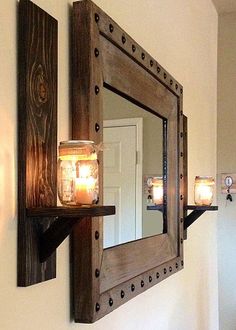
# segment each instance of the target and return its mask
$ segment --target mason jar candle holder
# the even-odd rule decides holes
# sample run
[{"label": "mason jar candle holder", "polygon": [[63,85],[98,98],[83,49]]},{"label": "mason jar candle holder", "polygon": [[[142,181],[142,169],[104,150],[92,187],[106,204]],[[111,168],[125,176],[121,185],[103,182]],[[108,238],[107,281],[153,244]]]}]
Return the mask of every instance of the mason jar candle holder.
[{"label": "mason jar candle holder", "polygon": [[98,176],[98,164],[96,148],[93,141],[76,140],[67,141],[61,142],[59,146],[58,169],[58,194],[61,204],[66,206],[81,205],[88,205],[97,204],[99,199]]},{"label": "mason jar candle holder", "polygon": [[214,185],[215,183],[213,177],[209,176],[196,176],[195,178],[194,191],[194,200],[196,205],[203,206],[209,206],[211,205],[213,201],[213,197]]},{"label": "mason jar candle holder", "polygon": [[163,178],[161,177],[153,177],[152,181],[153,197],[153,201],[155,205],[162,205],[163,203]]}]

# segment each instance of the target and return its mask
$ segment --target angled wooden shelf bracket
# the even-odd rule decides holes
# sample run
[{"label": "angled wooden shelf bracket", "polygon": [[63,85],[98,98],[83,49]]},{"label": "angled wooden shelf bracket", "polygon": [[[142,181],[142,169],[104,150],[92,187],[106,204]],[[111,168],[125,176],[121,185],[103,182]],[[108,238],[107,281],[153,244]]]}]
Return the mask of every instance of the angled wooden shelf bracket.
[{"label": "angled wooden shelf bracket", "polygon": [[41,263],[46,261],[55,251],[56,249],[72,231],[73,227],[80,222],[83,218],[88,217],[94,217],[110,215],[115,214],[115,206],[93,206],[89,207],[83,206],[85,207],[58,207],[36,208],[31,208],[27,209],[27,216],[32,218],[32,220],[45,217],[49,218],[51,217],[56,219],[50,226],[50,227],[40,234],[39,239],[39,259]]},{"label": "angled wooden shelf bracket", "polygon": [[197,220],[201,215],[207,211],[216,211],[218,210],[218,206],[203,206],[189,205],[185,208],[188,210],[192,210],[192,212],[188,215],[185,217],[184,222],[184,228],[185,230]]}]

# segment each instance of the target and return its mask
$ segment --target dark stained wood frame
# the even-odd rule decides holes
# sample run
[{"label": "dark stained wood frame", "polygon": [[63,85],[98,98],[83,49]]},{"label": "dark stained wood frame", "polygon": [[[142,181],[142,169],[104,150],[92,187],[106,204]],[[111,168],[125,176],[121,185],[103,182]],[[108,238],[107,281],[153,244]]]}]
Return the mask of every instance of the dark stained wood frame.
[{"label": "dark stained wood frame", "polygon": [[[171,75],[140,46],[106,14],[90,0],[74,2],[73,11],[73,35],[72,76],[73,101],[72,112],[72,131],[73,139],[90,139],[98,143],[102,142],[102,131],[103,117],[102,104],[103,86],[107,87],[139,105],[145,109],[167,120],[167,204],[167,233],[132,242],[103,250],[103,219],[99,218],[95,221],[90,218],[83,219],[73,230],[71,252],[73,288],[73,314],[76,322],[92,323],[147,289],[183,268],[183,249],[184,183],[186,179],[183,167],[183,138],[183,113],[182,109],[183,93],[183,88]],[[100,157],[100,183],[102,183],[102,155]]]}]

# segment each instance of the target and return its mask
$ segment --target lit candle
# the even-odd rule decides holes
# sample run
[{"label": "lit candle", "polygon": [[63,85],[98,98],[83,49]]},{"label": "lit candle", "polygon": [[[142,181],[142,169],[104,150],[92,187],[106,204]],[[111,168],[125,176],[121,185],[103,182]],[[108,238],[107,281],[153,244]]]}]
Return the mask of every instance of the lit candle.
[{"label": "lit candle", "polygon": [[213,193],[214,179],[211,177],[201,177],[197,176],[195,179],[195,204],[197,205],[208,206],[212,204],[213,200]]},{"label": "lit candle", "polygon": [[92,204],[96,198],[95,197],[95,192],[94,194],[95,186],[95,179],[92,177],[82,177],[80,178],[76,178],[75,181],[75,198],[76,204]]},{"label": "lit candle", "polygon": [[155,177],[157,178],[153,178],[152,185],[153,183],[153,201],[156,205],[160,205],[163,204],[163,179],[161,178]]},{"label": "lit candle", "polygon": [[78,140],[72,140],[70,141],[61,142],[59,147],[58,170],[58,192],[59,198],[62,204],[67,206],[80,205],[90,205],[98,202],[98,172],[97,149],[92,141]]}]

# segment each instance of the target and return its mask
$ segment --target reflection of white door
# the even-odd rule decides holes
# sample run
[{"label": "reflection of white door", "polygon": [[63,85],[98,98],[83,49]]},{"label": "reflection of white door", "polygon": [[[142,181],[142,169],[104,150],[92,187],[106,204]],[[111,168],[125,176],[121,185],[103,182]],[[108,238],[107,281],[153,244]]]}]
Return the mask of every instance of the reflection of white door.
[{"label": "reflection of white door", "polygon": [[142,132],[142,119],[133,118],[129,119],[124,119],[104,121],[104,129],[103,133],[104,145],[104,205],[116,205],[116,214],[108,217],[104,217],[104,247],[112,246],[137,239],[142,236],[142,172],[140,169],[142,168],[142,140],[141,136]]}]

